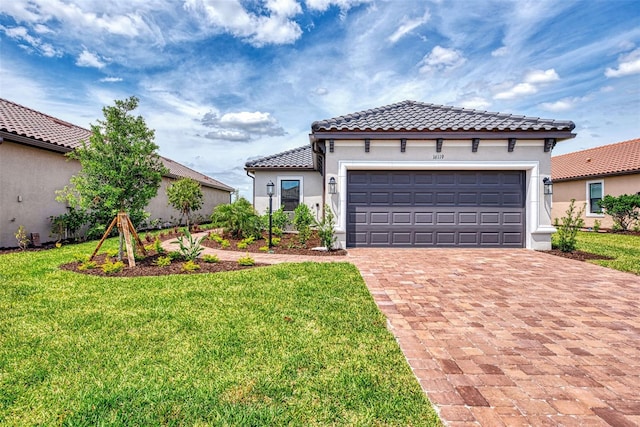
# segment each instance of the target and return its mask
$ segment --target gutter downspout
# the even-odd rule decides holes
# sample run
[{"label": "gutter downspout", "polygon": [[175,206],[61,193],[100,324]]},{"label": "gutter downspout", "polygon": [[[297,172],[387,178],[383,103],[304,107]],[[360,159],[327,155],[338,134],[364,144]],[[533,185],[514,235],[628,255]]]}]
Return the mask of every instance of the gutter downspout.
[{"label": "gutter downspout", "polygon": [[253,182],[252,185],[252,204],[255,208],[255,174],[251,174],[249,170],[247,170],[246,173],[247,176],[251,178]]},{"label": "gutter downspout", "polygon": [[309,138],[311,147],[313,153],[317,155],[322,156],[322,166],[324,170],[319,172],[322,178],[322,205],[320,208],[320,213],[324,220],[324,207],[326,204],[326,181],[324,173],[326,169],[326,164],[325,166],[326,161],[325,154],[322,150],[317,143],[318,141],[315,135],[313,134],[309,134]]}]

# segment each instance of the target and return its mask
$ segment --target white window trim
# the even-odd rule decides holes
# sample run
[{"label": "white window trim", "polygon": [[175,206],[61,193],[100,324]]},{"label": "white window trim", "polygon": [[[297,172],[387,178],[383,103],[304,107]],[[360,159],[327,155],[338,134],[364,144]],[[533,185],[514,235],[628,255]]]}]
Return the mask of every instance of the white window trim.
[{"label": "white window trim", "polygon": [[277,187],[275,197],[276,195],[276,203],[274,203],[274,210],[280,209],[281,204],[281,181],[298,180],[300,181],[300,185],[299,204],[304,203],[304,183],[303,176],[289,176],[283,175],[285,176],[277,176]]},{"label": "white window trim", "polygon": [[591,198],[590,191],[590,184],[597,184],[597,183],[601,184],[602,193],[601,195],[604,199],[605,192],[605,188],[604,179],[599,180],[594,180],[586,181],[585,188],[586,197],[585,216],[592,218],[604,218],[605,216],[604,212],[602,213],[591,213],[591,206],[590,202]]}]

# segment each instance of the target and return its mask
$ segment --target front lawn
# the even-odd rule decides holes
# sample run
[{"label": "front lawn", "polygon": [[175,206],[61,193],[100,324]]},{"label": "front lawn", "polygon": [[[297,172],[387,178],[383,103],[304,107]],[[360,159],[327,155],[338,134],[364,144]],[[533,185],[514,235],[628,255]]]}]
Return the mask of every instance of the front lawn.
[{"label": "front lawn", "polygon": [[[73,260],[73,254],[90,254],[96,242],[40,252],[13,253],[0,256],[0,424],[5,425],[332,425],[440,425],[436,415],[418,384],[355,267],[346,263],[319,264],[287,264],[226,273],[130,278],[103,278],[59,270],[58,265]],[[111,239],[106,247],[115,247]]]},{"label": "front lawn", "polygon": [[579,232],[577,238],[577,249],[586,252],[602,255],[613,258],[612,260],[597,260],[589,261],[600,265],[622,271],[634,273],[640,275],[640,236],[628,234],[614,233]]}]

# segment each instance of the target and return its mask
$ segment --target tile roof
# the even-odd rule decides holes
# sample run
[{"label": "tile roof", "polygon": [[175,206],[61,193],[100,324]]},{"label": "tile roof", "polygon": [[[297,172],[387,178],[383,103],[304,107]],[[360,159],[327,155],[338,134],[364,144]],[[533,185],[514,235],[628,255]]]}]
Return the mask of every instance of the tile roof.
[{"label": "tile roof", "polygon": [[4,99],[0,98],[0,131],[4,131],[12,134],[48,143],[55,146],[64,148],[68,150],[79,147],[82,141],[88,141],[91,135],[91,131],[31,109]]},{"label": "tile roof", "polygon": [[552,157],[552,181],[563,181],[591,177],[613,175],[619,175],[633,173],[640,173],[640,138],[621,142],[567,154]]},{"label": "tile roof", "polygon": [[335,131],[484,131],[572,131],[576,125],[570,121],[561,121],[483,111],[431,104],[408,100],[397,103],[351,114],[314,122],[312,126],[312,132]]},{"label": "tile roof", "polygon": [[309,169],[313,170],[314,166],[313,162],[311,145],[307,145],[283,152],[249,161],[245,165],[245,169],[265,169],[274,168],[297,169]]},{"label": "tile roof", "polygon": [[[67,152],[81,146],[81,141],[88,142],[91,135],[91,131],[7,100],[0,98],[0,131],[39,142],[36,146],[54,149],[58,151]],[[167,158],[161,156],[162,161],[169,171],[168,177],[188,177],[196,180],[203,185],[227,191],[233,191],[234,189],[218,181]]]}]

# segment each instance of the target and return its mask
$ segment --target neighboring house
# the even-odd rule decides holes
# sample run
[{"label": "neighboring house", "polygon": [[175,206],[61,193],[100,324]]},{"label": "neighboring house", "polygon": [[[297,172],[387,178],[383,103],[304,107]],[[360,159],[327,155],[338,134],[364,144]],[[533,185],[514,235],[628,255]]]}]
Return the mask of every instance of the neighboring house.
[{"label": "neighboring house", "polygon": [[593,227],[597,219],[603,228],[611,228],[613,224],[612,218],[604,214],[597,203],[606,195],[618,196],[624,194],[633,194],[640,193],[640,138],[627,141],[603,146],[567,154],[552,157],[553,200],[552,219],[564,217],[572,199],[575,200],[576,210],[585,207],[585,212],[582,217],[586,227]]},{"label": "neighboring house", "polygon": [[[312,123],[309,145],[247,162],[244,169],[254,178],[254,206],[261,213],[268,209],[266,185],[271,180],[275,185],[274,210],[284,204],[289,210],[304,202],[320,217],[322,205],[328,204],[336,215],[338,243],[343,247],[377,246],[424,247],[520,247],[545,250],[551,248],[551,199],[543,194],[543,179],[551,176],[551,151],[556,142],[573,137],[575,123],[480,111],[408,101]],[[332,181],[336,183],[334,195],[329,192]]]},{"label": "neighboring house", "polygon": [[[69,185],[70,178],[80,170],[80,163],[63,155],[79,146],[83,140],[89,141],[90,131],[39,112],[0,98],[0,247],[17,247],[15,233],[22,224],[28,234],[38,233],[42,242],[50,241],[50,217],[66,213],[65,205],[56,201],[55,191]],[[160,218],[163,222],[180,217],[180,213],[168,204],[166,189],[170,182],[179,177],[190,177],[201,183],[204,197],[203,208],[193,214],[208,217],[216,205],[229,202],[234,189],[211,178],[164,157],[162,161],[169,171],[163,178],[158,194],[147,207],[152,219]]]}]

